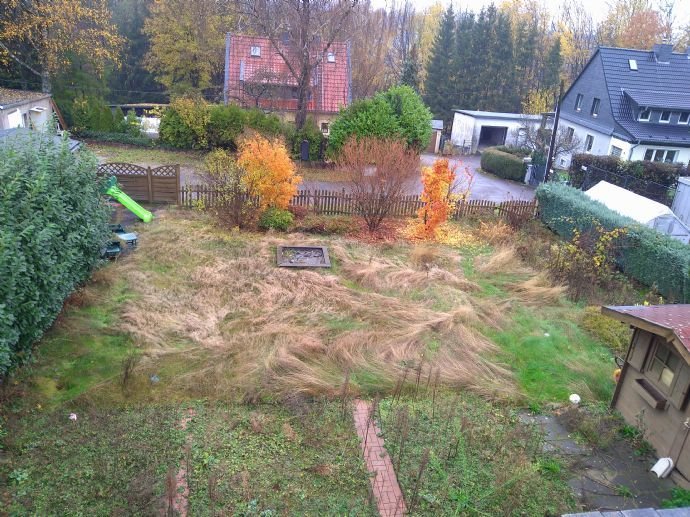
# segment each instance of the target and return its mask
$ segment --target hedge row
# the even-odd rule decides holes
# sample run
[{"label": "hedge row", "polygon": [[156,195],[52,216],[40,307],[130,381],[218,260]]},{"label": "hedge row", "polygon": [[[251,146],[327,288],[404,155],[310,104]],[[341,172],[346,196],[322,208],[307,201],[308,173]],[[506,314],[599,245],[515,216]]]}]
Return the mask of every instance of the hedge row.
[{"label": "hedge row", "polygon": [[688,168],[680,163],[670,163],[647,161],[626,161],[612,156],[604,155],[600,156],[588,154],[575,154],[572,159],[570,169],[570,180],[572,185],[579,188],[584,180],[586,173],[582,170],[582,166],[591,167],[591,166],[623,176],[628,176],[661,184],[667,186],[675,185],[679,176],[684,176],[688,174]]},{"label": "hedge row", "polygon": [[526,166],[523,160],[515,155],[504,152],[494,148],[488,148],[481,153],[481,166],[482,170],[489,172],[499,177],[517,181],[524,181],[526,170]]},{"label": "hedge row", "polygon": [[620,215],[588,197],[580,190],[560,184],[550,183],[540,185],[537,193],[542,221],[558,234],[567,239],[572,238],[574,229],[587,230],[595,219],[606,229],[626,227],[628,231],[617,260],[619,267],[629,276],[648,286],[653,286],[670,301],[690,302],[690,247],[670,237]]},{"label": "hedge row", "polygon": [[119,133],[85,130],[84,130],[82,131],[74,132],[75,137],[110,143],[112,142],[144,147],[152,147],[156,145],[156,141],[150,138],[142,136],[135,136],[125,133]]},{"label": "hedge row", "polygon": [[0,378],[29,357],[32,345],[53,322],[60,311],[64,300],[90,273],[99,260],[101,249],[108,237],[109,210],[102,200],[96,175],[97,161],[93,154],[85,150],[72,154],[66,141],[56,144],[51,137],[36,136],[30,141],[0,147],[0,267]]}]

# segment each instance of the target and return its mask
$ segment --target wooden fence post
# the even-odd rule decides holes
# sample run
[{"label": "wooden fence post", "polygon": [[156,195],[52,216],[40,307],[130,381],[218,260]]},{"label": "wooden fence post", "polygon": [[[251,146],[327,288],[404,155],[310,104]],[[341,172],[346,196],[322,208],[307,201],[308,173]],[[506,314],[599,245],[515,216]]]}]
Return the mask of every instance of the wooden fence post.
[{"label": "wooden fence post", "polygon": [[150,166],[147,166],[146,171],[147,175],[148,197],[148,202],[153,202],[153,196],[152,175],[152,171]]}]

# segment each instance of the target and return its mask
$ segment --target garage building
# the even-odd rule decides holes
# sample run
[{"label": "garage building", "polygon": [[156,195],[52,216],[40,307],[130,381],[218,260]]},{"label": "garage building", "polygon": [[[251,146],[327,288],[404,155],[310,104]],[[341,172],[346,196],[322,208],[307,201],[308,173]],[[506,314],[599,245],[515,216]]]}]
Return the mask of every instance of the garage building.
[{"label": "garage building", "polygon": [[525,142],[521,140],[521,129],[526,121],[536,125],[540,124],[542,120],[542,115],[531,115],[508,113],[463,110],[455,110],[451,135],[451,139],[454,145],[462,150],[464,154],[472,154],[484,148],[500,145],[518,146]]}]

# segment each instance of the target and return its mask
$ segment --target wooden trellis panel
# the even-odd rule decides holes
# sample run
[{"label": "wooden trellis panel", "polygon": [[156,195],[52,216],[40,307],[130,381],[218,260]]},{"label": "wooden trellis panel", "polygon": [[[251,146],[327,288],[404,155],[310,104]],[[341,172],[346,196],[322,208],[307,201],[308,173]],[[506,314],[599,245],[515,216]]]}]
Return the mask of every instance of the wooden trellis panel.
[{"label": "wooden trellis panel", "polygon": [[148,202],[165,202],[180,203],[180,174],[179,165],[166,165],[155,168],[141,166],[128,163],[105,163],[98,166],[98,174],[105,176],[115,176],[121,189],[134,200]]}]

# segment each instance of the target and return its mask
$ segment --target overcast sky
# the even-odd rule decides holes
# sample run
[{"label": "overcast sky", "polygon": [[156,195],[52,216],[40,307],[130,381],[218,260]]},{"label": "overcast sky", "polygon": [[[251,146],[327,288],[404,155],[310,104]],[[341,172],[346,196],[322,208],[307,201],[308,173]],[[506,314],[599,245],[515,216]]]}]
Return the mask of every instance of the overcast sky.
[{"label": "overcast sky", "polygon": [[[453,0],[453,6],[456,11],[467,9],[473,11],[478,11],[483,7],[494,3],[499,6],[502,0],[460,0]],[[607,0],[582,0],[582,2],[589,10],[595,22],[601,21],[606,15],[607,9],[602,7],[606,5]],[[690,22],[690,0],[676,0],[675,13],[677,21],[676,25],[683,25]],[[412,0],[412,2],[419,11],[423,10],[436,3],[438,0]],[[541,1],[541,3],[546,6],[556,15],[562,0]],[[391,0],[372,0],[372,4],[377,7],[381,7],[391,4]],[[440,0],[442,4],[448,5],[451,0]],[[401,4],[403,0],[399,0],[395,3]]]}]

